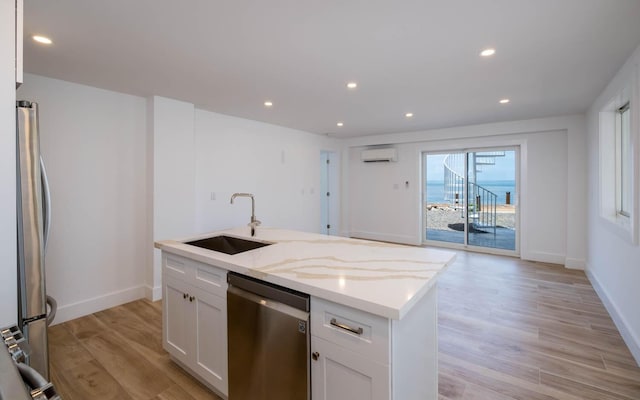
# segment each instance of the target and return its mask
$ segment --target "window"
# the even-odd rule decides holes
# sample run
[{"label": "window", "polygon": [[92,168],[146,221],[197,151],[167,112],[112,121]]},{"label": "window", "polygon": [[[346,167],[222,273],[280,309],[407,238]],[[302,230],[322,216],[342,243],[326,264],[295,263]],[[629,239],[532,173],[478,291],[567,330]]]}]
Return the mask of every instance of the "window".
[{"label": "window", "polygon": [[640,180],[640,97],[640,80],[634,75],[627,84],[601,108],[599,115],[599,164],[599,199],[600,217],[611,223],[610,227],[615,232],[635,245],[640,244],[640,191],[638,187]]},{"label": "window", "polygon": [[633,177],[632,160],[632,154],[630,120],[630,103],[629,102],[617,109],[616,116],[616,204],[617,214],[627,218],[631,216],[632,202],[632,181]]}]

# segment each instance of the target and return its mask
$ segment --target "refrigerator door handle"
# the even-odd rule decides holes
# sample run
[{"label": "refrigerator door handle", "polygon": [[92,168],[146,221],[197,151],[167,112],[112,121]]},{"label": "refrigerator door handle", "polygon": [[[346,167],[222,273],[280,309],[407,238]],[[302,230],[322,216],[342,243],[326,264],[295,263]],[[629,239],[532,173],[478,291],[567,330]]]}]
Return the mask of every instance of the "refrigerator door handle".
[{"label": "refrigerator door handle", "polygon": [[49,308],[46,319],[47,321],[47,326],[51,325],[53,321],[55,318],[57,310],[57,301],[52,297],[48,295],[46,297],[46,301]]},{"label": "refrigerator door handle", "polygon": [[51,199],[49,183],[43,159],[40,156],[40,165],[43,194],[44,199],[43,203],[44,225],[43,231],[44,245],[44,253],[46,254],[50,230],[51,222]]}]

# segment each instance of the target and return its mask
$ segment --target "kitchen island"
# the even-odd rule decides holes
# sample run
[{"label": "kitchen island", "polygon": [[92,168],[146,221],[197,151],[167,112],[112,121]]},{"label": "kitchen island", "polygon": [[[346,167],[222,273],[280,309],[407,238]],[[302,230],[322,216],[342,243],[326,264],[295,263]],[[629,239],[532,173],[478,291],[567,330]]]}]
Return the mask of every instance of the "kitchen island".
[{"label": "kitchen island", "polygon": [[[163,345],[172,358],[220,394],[227,396],[226,273],[231,271],[311,295],[310,320],[311,342],[311,391],[313,399],[380,399],[411,400],[437,399],[437,298],[435,282],[438,276],[456,257],[452,252],[277,229],[260,228],[252,238],[248,227],[210,233],[194,238],[156,242],[156,247],[162,250],[163,268]],[[183,242],[222,235],[264,242],[270,245],[242,253],[231,255],[192,246]]]}]

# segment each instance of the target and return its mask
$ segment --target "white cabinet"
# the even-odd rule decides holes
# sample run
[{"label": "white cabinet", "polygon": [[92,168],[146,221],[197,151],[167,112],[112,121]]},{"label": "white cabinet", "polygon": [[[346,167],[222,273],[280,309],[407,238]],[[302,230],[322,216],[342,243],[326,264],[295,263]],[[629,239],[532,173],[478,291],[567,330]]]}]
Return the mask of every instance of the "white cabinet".
[{"label": "white cabinet", "polygon": [[[399,320],[392,320],[312,296],[310,305],[311,361],[311,392],[313,400],[438,400],[437,363],[437,287],[432,287],[419,299],[414,299],[410,310]],[[172,358],[199,379],[224,396],[228,397],[227,333],[226,270],[163,251],[163,346],[171,354]]]},{"label": "white cabinet", "polygon": [[387,400],[391,399],[390,386],[391,382],[390,353],[390,323],[388,319],[316,298],[311,299],[312,397],[315,400]]},{"label": "white cabinet", "polygon": [[226,298],[219,297],[208,293],[198,288],[192,288],[189,294],[194,298],[192,310],[195,315],[191,318],[195,325],[193,332],[192,342],[195,348],[193,352],[194,357],[192,369],[224,394],[228,395],[227,368],[227,325]]},{"label": "white cabinet", "polygon": [[211,387],[226,396],[228,392],[227,365],[227,325],[226,302],[226,271],[171,254],[163,254],[163,346],[173,359],[198,376]]},{"label": "white cabinet", "polygon": [[372,361],[367,357],[320,338],[312,336],[311,340],[312,354],[312,399],[317,400],[390,400],[390,371],[389,366]]},{"label": "white cabinet", "polygon": [[189,312],[193,307],[188,301],[189,292],[190,286],[182,281],[167,276],[163,280],[163,315],[164,319],[163,328],[163,340],[164,348],[176,359],[184,364],[188,364],[188,358],[190,342],[189,343],[190,335],[189,329],[192,324],[192,317]]},{"label": "white cabinet", "polygon": [[437,379],[437,292],[435,286],[400,320],[391,320],[338,304],[312,297],[311,303],[312,399],[319,400],[438,400]]}]

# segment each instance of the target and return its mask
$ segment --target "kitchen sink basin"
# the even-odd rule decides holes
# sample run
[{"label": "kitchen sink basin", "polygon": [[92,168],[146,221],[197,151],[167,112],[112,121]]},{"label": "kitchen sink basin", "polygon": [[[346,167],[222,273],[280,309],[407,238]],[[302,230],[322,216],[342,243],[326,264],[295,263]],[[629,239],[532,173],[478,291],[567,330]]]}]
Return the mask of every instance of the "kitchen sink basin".
[{"label": "kitchen sink basin", "polygon": [[184,243],[190,245],[231,255],[237,254],[263,247],[270,245],[270,243],[266,243],[242,239],[229,236],[222,235],[188,242]]}]

